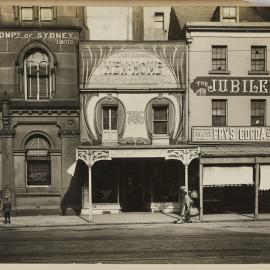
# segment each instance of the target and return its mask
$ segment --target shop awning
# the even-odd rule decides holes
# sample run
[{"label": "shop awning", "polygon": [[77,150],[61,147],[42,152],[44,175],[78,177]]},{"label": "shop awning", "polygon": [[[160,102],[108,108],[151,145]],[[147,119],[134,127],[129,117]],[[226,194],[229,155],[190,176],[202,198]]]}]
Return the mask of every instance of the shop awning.
[{"label": "shop awning", "polygon": [[235,185],[249,185],[253,184],[253,168],[250,166],[235,166],[231,167],[219,166],[211,166],[207,167],[203,167],[203,185],[206,186],[214,186]]},{"label": "shop awning", "polygon": [[261,145],[263,146],[253,145],[255,146],[247,145],[240,145],[242,146],[236,145],[231,145],[225,146],[202,146],[200,149],[202,158],[203,157],[229,157],[242,156],[246,157],[251,156],[269,156],[270,154],[270,147]]},{"label": "shop awning", "polygon": [[260,181],[259,190],[270,190],[270,166],[268,165],[261,165],[260,168]]}]

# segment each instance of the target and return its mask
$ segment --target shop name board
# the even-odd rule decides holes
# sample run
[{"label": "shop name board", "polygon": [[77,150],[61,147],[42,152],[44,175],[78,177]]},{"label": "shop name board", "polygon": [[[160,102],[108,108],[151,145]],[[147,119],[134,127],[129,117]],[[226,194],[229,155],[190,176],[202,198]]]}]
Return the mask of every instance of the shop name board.
[{"label": "shop name board", "polygon": [[74,39],[78,40],[80,38],[79,37],[78,33],[74,32],[56,32],[36,31],[0,31],[0,39],[43,39],[56,40],[58,45],[59,44],[73,44]]},{"label": "shop name board", "polygon": [[270,81],[269,77],[196,77],[191,84],[190,87],[195,93],[196,95],[201,96],[259,96],[270,95]]},{"label": "shop name board", "polygon": [[195,142],[270,142],[270,127],[192,127],[192,141]]},{"label": "shop name board", "polygon": [[[108,56],[103,56],[100,61],[96,59],[98,50],[94,49],[88,56],[88,51],[85,51],[81,59],[82,67],[82,72],[87,78],[85,88],[99,88],[134,89],[164,88],[164,89],[171,88],[178,88],[174,74],[168,65],[158,57],[150,52],[138,50],[121,50]],[[84,67],[89,62],[90,67]],[[90,71],[91,67],[93,69],[92,74]],[[94,67],[91,65],[97,65]]]},{"label": "shop name board", "polygon": [[105,65],[104,69],[104,75],[134,75],[132,76],[144,75],[148,76],[155,75],[161,75],[162,73],[162,62],[158,61],[127,61],[129,60],[122,61],[118,60],[120,61],[105,61],[104,64]]}]

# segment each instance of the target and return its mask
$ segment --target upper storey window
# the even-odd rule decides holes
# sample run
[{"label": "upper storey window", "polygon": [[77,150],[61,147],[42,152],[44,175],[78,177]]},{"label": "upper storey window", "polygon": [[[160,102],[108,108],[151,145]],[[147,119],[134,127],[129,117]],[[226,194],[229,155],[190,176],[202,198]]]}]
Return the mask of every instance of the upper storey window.
[{"label": "upper storey window", "polygon": [[221,21],[224,22],[237,22],[238,20],[238,11],[237,7],[222,7],[221,10]]},{"label": "upper storey window", "polygon": [[20,15],[21,21],[32,21],[34,18],[34,8],[31,6],[27,7],[21,7],[20,11]]},{"label": "upper storey window", "polygon": [[227,69],[227,46],[212,46],[212,70],[215,71],[226,71]]},{"label": "upper storey window", "polygon": [[45,22],[49,22],[53,20],[53,13],[54,15],[53,7],[51,6],[43,6],[39,7],[31,6],[22,6],[24,7],[20,7],[20,18],[21,22],[33,22],[34,20],[36,21]]},{"label": "upper storey window", "polygon": [[40,7],[39,11],[40,15],[40,21],[52,21],[53,17],[53,11],[52,7]]},{"label": "upper storey window", "polygon": [[164,30],[164,12],[155,12],[155,27],[156,29],[160,29]]},{"label": "upper storey window", "polygon": [[51,83],[50,82],[50,70],[49,59],[46,53],[41,50],[36,50],[29,53],[26,57],[24,61],[24,77],[25,93],[26,99],[31,100],[42,100],[50,98]]},{"label": "upper storey window", "polygon": [[266,47],[264,46],[252,46],[251,49],[251,71],[266,71]]},{"label": "upper storey window", "polygon": [[154,106],[153,109],[153,133],[156,134],[168,134],[168,106]]}]

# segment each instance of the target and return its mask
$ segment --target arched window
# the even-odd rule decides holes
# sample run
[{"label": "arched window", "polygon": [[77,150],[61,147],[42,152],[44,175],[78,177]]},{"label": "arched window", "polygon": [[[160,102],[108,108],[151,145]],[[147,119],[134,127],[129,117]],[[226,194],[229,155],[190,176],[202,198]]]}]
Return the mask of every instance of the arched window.
[{"label": "arched window", "polygon": [[26,99],[31,100],[39,100],[50,99],[51,87],[50,64],[48,55],[44,51],[39,49],[40,50],[34,50],[27,54],[24,60],[24,83],[25,93]]},{"label": "arched window", "polygon": [[50,173],[51,167],[50,154],[49,149],[50,151],[50,145],[48,141],[44,136],[40,135],[36,135],[30,137],[26,142],[25,146],[26,152],[26,156],[27,178],[27,185],[30,186],[44,185],[47,186],[51,184],[51,178]]}]

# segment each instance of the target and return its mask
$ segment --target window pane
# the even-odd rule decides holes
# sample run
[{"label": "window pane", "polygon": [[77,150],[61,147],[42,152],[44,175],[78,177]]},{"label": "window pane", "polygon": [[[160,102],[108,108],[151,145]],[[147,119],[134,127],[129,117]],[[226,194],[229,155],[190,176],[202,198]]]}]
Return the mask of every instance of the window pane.
[{"label": "window pane", "polygon": [[155,121],[154,124],[154,134],[167,134],[167,122],[161,121]]},{"label": "window pane", "polygon": [[49,98],[49,90],[48,92],[49,86],[49,79],[45,77],[40,77],[39,80],[39,93],[40,99],[45,99]]},{"label": "window pane", "polygon": [[27,184],[30,185],[49,185],[50,183],[50,160],[42,160],[28,159],[27,162]]},{"label": "window pane", "polygon": [[154,110],[154,120],[167,120],[167,107],[155,107]]},{"label": "window pane", "polygon": [[117,118],[112,118],[111,121],[111,130],[117,130]]},{"label": "window pane", "polygon": [[109,109],[107,108],[103,108],[103,129],[107,129],[108,131],[109,127]]},{"label": "window pane", "polygon": [[226,100],[212,100],[212,125],[215,126],[226,126]]},{"label": "window pane", "polygon": [[155,12],[155,28],[162,29],[164,29],[164,13],[157,12],[156,14]]},{"label": "window pane", "polygon": [[52,7],[41,7],[40,10],[40,20],[43,21],[51,21],[53,17]]},{"label": "window pane", "polygon": [[31,7],[22,7],[21,10],[21,20],[24,21],[32,21],[33,19],[33,8]]},{"label": "window pane", "polygon": [[265,101],[263,100],[252,100],[251,103],[251,125],[254,126],[264,126],[265,124]]},{"label": "window pane", "polygon": [[251,49],[251,70],[254,71],[264,71],[266,70],[266,66],[265,62],[266,58],[266,47],[260,46],[252,46]]},{"label": "window pane", "polygon": [[212,49],[212,70],[225,70],[227,69],[226,60],[227,47],[225,46],[213,46]]},{"label": "window pane", "polygon": [[117,118],[117,108],[113,108],[109,109],[111,110],[111,117],[113,118]]}]

